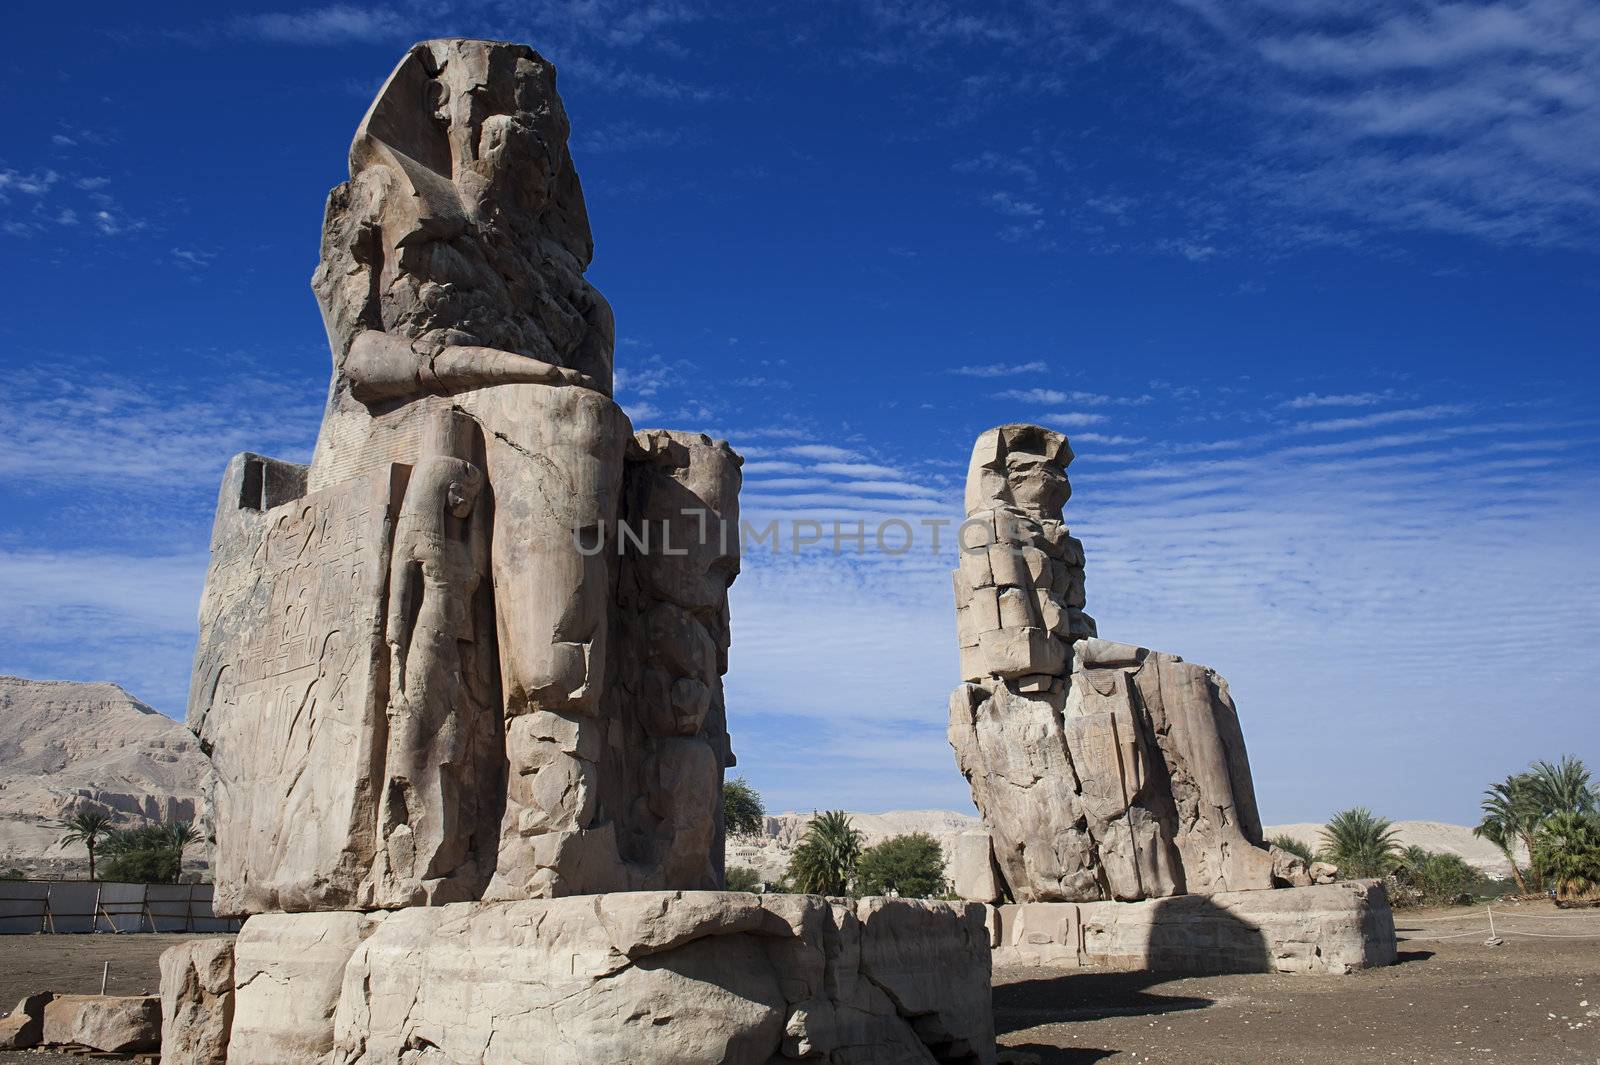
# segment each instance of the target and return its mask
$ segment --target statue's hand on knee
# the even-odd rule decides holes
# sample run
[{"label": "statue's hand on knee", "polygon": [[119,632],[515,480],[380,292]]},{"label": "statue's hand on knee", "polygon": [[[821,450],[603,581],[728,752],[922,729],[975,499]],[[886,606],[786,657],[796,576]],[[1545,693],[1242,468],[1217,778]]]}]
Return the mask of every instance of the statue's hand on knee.
[{"label": "statue's hand on knee", "polygon": [[506,384],[542,384],[554,386],[574,386],[604,392],[599,382],[580,371],[503,350],[472,345],[447,346],[432,353],[417,350],[405,337],[370,329],[354,338],[342,370],[351,383],[353,396],[365,403],[417,398],[423,395],[447,395]]}]

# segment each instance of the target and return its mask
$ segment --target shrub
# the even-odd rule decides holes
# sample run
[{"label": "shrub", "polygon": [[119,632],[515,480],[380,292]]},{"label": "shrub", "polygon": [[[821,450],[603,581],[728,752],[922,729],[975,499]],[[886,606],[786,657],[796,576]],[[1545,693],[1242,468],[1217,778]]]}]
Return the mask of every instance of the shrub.
[{"label": "shrub", "polygon": [[923,898],[943,895],[945,888],[945,859],[939,843],[926,833],[917,832],[893,837],[867,849],[861,856],[857,866],[857,888],[862,895],[886,895],[892,892],[907,898]]},{"label": "shrub", "polygon": [[726,890],[733,891],[755,893],[761,893],[763,889],[763,882],[757,871],[748,867],[738,866],[731,866],[726,871],[725,878]]},{"label": "shrub", "polygon": [[1600,815],[1567,811],[1548,817],[1540,826],[1534,838],[1533,865],[1540,876],[1563,898],[1583,898],[1600,897]]},{"label": "shrub", "polygon": [[1393,875],[1399,890],[1395,894],[1395,901],[1399,904],[1414,902],[1426,905],[1444,905],[1458,901],[1463,896],[1470,896],[1482,880],[1480,874],[1456,854],[1430,852],[1416,845],[1405,849],[1398,857]]}]

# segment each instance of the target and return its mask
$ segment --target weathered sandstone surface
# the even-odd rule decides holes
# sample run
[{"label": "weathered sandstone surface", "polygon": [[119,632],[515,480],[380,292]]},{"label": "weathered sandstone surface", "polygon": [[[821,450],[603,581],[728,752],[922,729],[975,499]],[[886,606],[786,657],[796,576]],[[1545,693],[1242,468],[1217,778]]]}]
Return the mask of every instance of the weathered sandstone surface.
[{"label": "weathered sandstone surface", "polygon": [[158,996],[56,995],[44,1007],[42,1045],[76,1045],[108,1053],[150,1052],[159,1048],[161,1035],[161,1004]]},{"label": "weathered sandstone surface", "polygon": [[[253,916],[239,937],[229,1065],[393,1065],[416,1060],[470,1061],[478,1065],[584,1065],[597,1061],[738,1065],[804,1060],[849,1065],[982,1065],[995,1059],[989,1001],[989,932],[980,906],[948,903],[707,892],[633,892],[547,900],[413,907],[382,916],[326,913]],[[206,1001],[219,1010],[225,998],[213,991]]]},{"label": "weathered sandstone surface", "polygon": [[509,900],[628,890],[718,888],[722,883],[721,779],[733,761],[722,692],[729,642],[727,590],[738,571],[737,510],[741,459],[724,443],[696,433],[635,429],[611,397],[613,329],[610,305],[583,277],[594,250],[552,65],[527,47],[500,42],[438,39],[414,46],[393,71],[357,130],[349,155],[350,179],[330,193],[314,285],[335,363],[322,429],[309,467],[243,453],[228,466],[218,502],[187,721],[211,755],[218,855],[216,909],[222,914],[386,909],[480,899]]},{"label": "weathered sandstone surface", "polygon": [[1186,894],[1273,887],[1273,861],[1263,841],[1243,737],[1226,682],[1213,671],[1149,649],[1100,639],[1085,606],[1083,547],[1063,523],[1063,508],[1072,493],[1065,469],[1074,456],[1065,436],[1037,426],[1007,425],[980,435],[969,468],[959,568],[953,573],[964,684],[950,698],[949,738],[993,842],[994,863],[1010,898],[1020,902],[1136,900]]},{"label": "weathered sandstone surface", "polygon": [[1381,881],[1351,881],[1325,886],[1215,893],[1134,902],[1030,903],[999,906],[995,965],[1034,965],[1191,973],[1264,972],[1338,974],[1392,964],[1397,959],[1393,915]]},{"label": "weathered sandstone surface", "polygon": [[234,1014],[234,939],[218,937],[181,943],[164,951],[160,958],[161,986],[161,1035],[162,1065],[226,1065],[228,1045]]}]

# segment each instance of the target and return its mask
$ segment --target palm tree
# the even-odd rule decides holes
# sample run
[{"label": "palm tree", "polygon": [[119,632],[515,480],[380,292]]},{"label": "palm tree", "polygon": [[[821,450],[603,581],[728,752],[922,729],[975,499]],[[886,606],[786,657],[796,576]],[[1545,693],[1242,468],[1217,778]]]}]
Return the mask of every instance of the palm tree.
[{"label": "palm tree", "polygon": [[68,830],[57,842],[64,846],[82,842],[87,848],[89,864],[89,880],[96,880],[96,851],[101,839],[113,831],[113,817],[104,811],[93,807],[84,807],[65,820],[57,823]]},{"label": "palm tree", "polygon": [[1315,860],[1313,849],[1301,839],[1286,834],[1282,834],[1267,841],[1269,845],[1299,857],[1308,864]]},{"label": "palm tree", "polygon": [[177,870],[181,873],[184,850],[189,846],[201,841],[203,837],[190,821],[173,821],[163,828],[176,855]]},{"label": "palm tree", "polygon": [[1590,812],[1596,806],[1596,796],[1590,785],[1590,773],[1579,758],[1565,754],[1556,765],[1541,761],[1534,763],[1525,777],[1528,781],[1528,787],[1539,803],[1545,816],[1566,812],[1581,814]]},{"label": "palm tree", "polygon": [[843,811],[830,811],[815,816],[791,860],[788,874],[794,891],[802,894],[843,895],[848,892],[862,849],[863,837]]},{"label": "palm tree", "polygon": [[1529,774],[1510,775],[1504,782],[1491,785],[1486,791],[1481,802],[1483,820],[1473,833],[1496,845],[1507,858],[1520,892],[1527,894],[1530,889],[1527,881],[1517,865],[1513,852],[1514,843],[1520,841],[1532,855],[1533,835],[1542,819],[1542,804]]},{"label": "palm tree", "polygon": [[1392,823],[1362,806],[1337,813],[1329,822],[1323,832],[1322,860],[1338,866],[1346,878],[1382,877],[1389,874],[1395,866],[1399,849]]},{"label": "palm tree", "polygon": [[1600,894],[1600,815],[1564,811],[1549,818],[1542,824],[1536,838],[1533,862],[1542,874],[1547,877],[1560,897],[1576,897]]}]

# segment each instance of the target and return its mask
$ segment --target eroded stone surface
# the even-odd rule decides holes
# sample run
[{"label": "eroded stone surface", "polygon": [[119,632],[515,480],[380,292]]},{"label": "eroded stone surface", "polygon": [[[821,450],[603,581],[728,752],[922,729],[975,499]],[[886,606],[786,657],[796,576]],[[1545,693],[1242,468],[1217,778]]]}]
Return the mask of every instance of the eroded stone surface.
[{"label": "eroded stone surface", "polygon": [[333,1018],[339,1002],[344,969],[357,948],[390,915],[349,912],[327,912],[299,914],[264,914],[247,919],[234,945],[234,1013],[228,1040],[227,1065],[305,1065],[323,1060],[333,1044]]},{"label": "eroded stone surface", "polygon": [[849,1065],[985,1065],[995,1060],[990,1008],[989,931],[982,906],[891,899],[827,900],[819,897],[710,892],[632,892],[546,900],[415,907],[388,914],[379,923],[355,914],[264,915],[249,919],[239,940],[237,1002],[227,1061],[232,1065],[394,1065],[411,1060],[471,1061],[480,1065],[575,1065],[601,1061],[723,1065],[763,1065],[791,1058]]},{"label": "eroded stone surface", "polygon": [[42,1045],[76,1045],[107,1053],[128,1053],[152,1051],[159,1047],[161,1035],[161,1004],[158,996],[57,995],[52,997],[44,1006]]},{"label": "eroded stone surface", "polygon": [[550,64],[524,45],[448,39],[417,44],[398,65],[358,129],[350,154],[350,179],[330,194],[314,288],[326,322],[335,369],[317,449],[309,468],[244,454],[230,466],[219,500],[188,719],[214,763],[219,914],[375,909],[650,888],[713,888],[722,884],[720,780],[733,761],[720,688],[728,651],[727,588],[737,572],[738,455],[704,435],[634,430],[611,396],[613,330],[609,305],[583,277],[593,251],[581,190],[566,144],[568,125]]},{"label": "eroded stone surface", "polygon": [[234,1009],[234,941],[228,937],[183,942],[164,951],[160,959],[161,987],[161,1035],[162,1065],[225,1065]]},{"label": "eroded stone surface", "polygon": [[1072,451],[1065,437],[1037,426],[1010,425],[980,435],[969,469],[960,567],[953,573],[964,684],[951,697],[949,738],[992,839],[993,855],[1008,895],[1016,901],[1132,900],[1273,886],[1273,861],[1263,844],[1243,736],[1225,681],[1213,671],[1149,649],[1099,639],[1085,608],[1083,548],[1062,522]]},{"label": "eroded stone surface", "polygon": [[30,1049],[41,1044],[43,1037],[45,1008],[54,996],[49,991],[25,996],[6,1017],[0,1019],[0,1050],[13,1050]]},{"label": "eroded stone surface", "polygon": [[1341,974],[1395,963],[1396,939],[1392,912],[1381,881],[1350,881],[1332,885],[1265,891],[1253,890],[1150,900],[1134,903],[1029,903],[999,907],[1000,937],[995,952],[995,965],[1040,965],[1190,973],[1263,972]]}]

